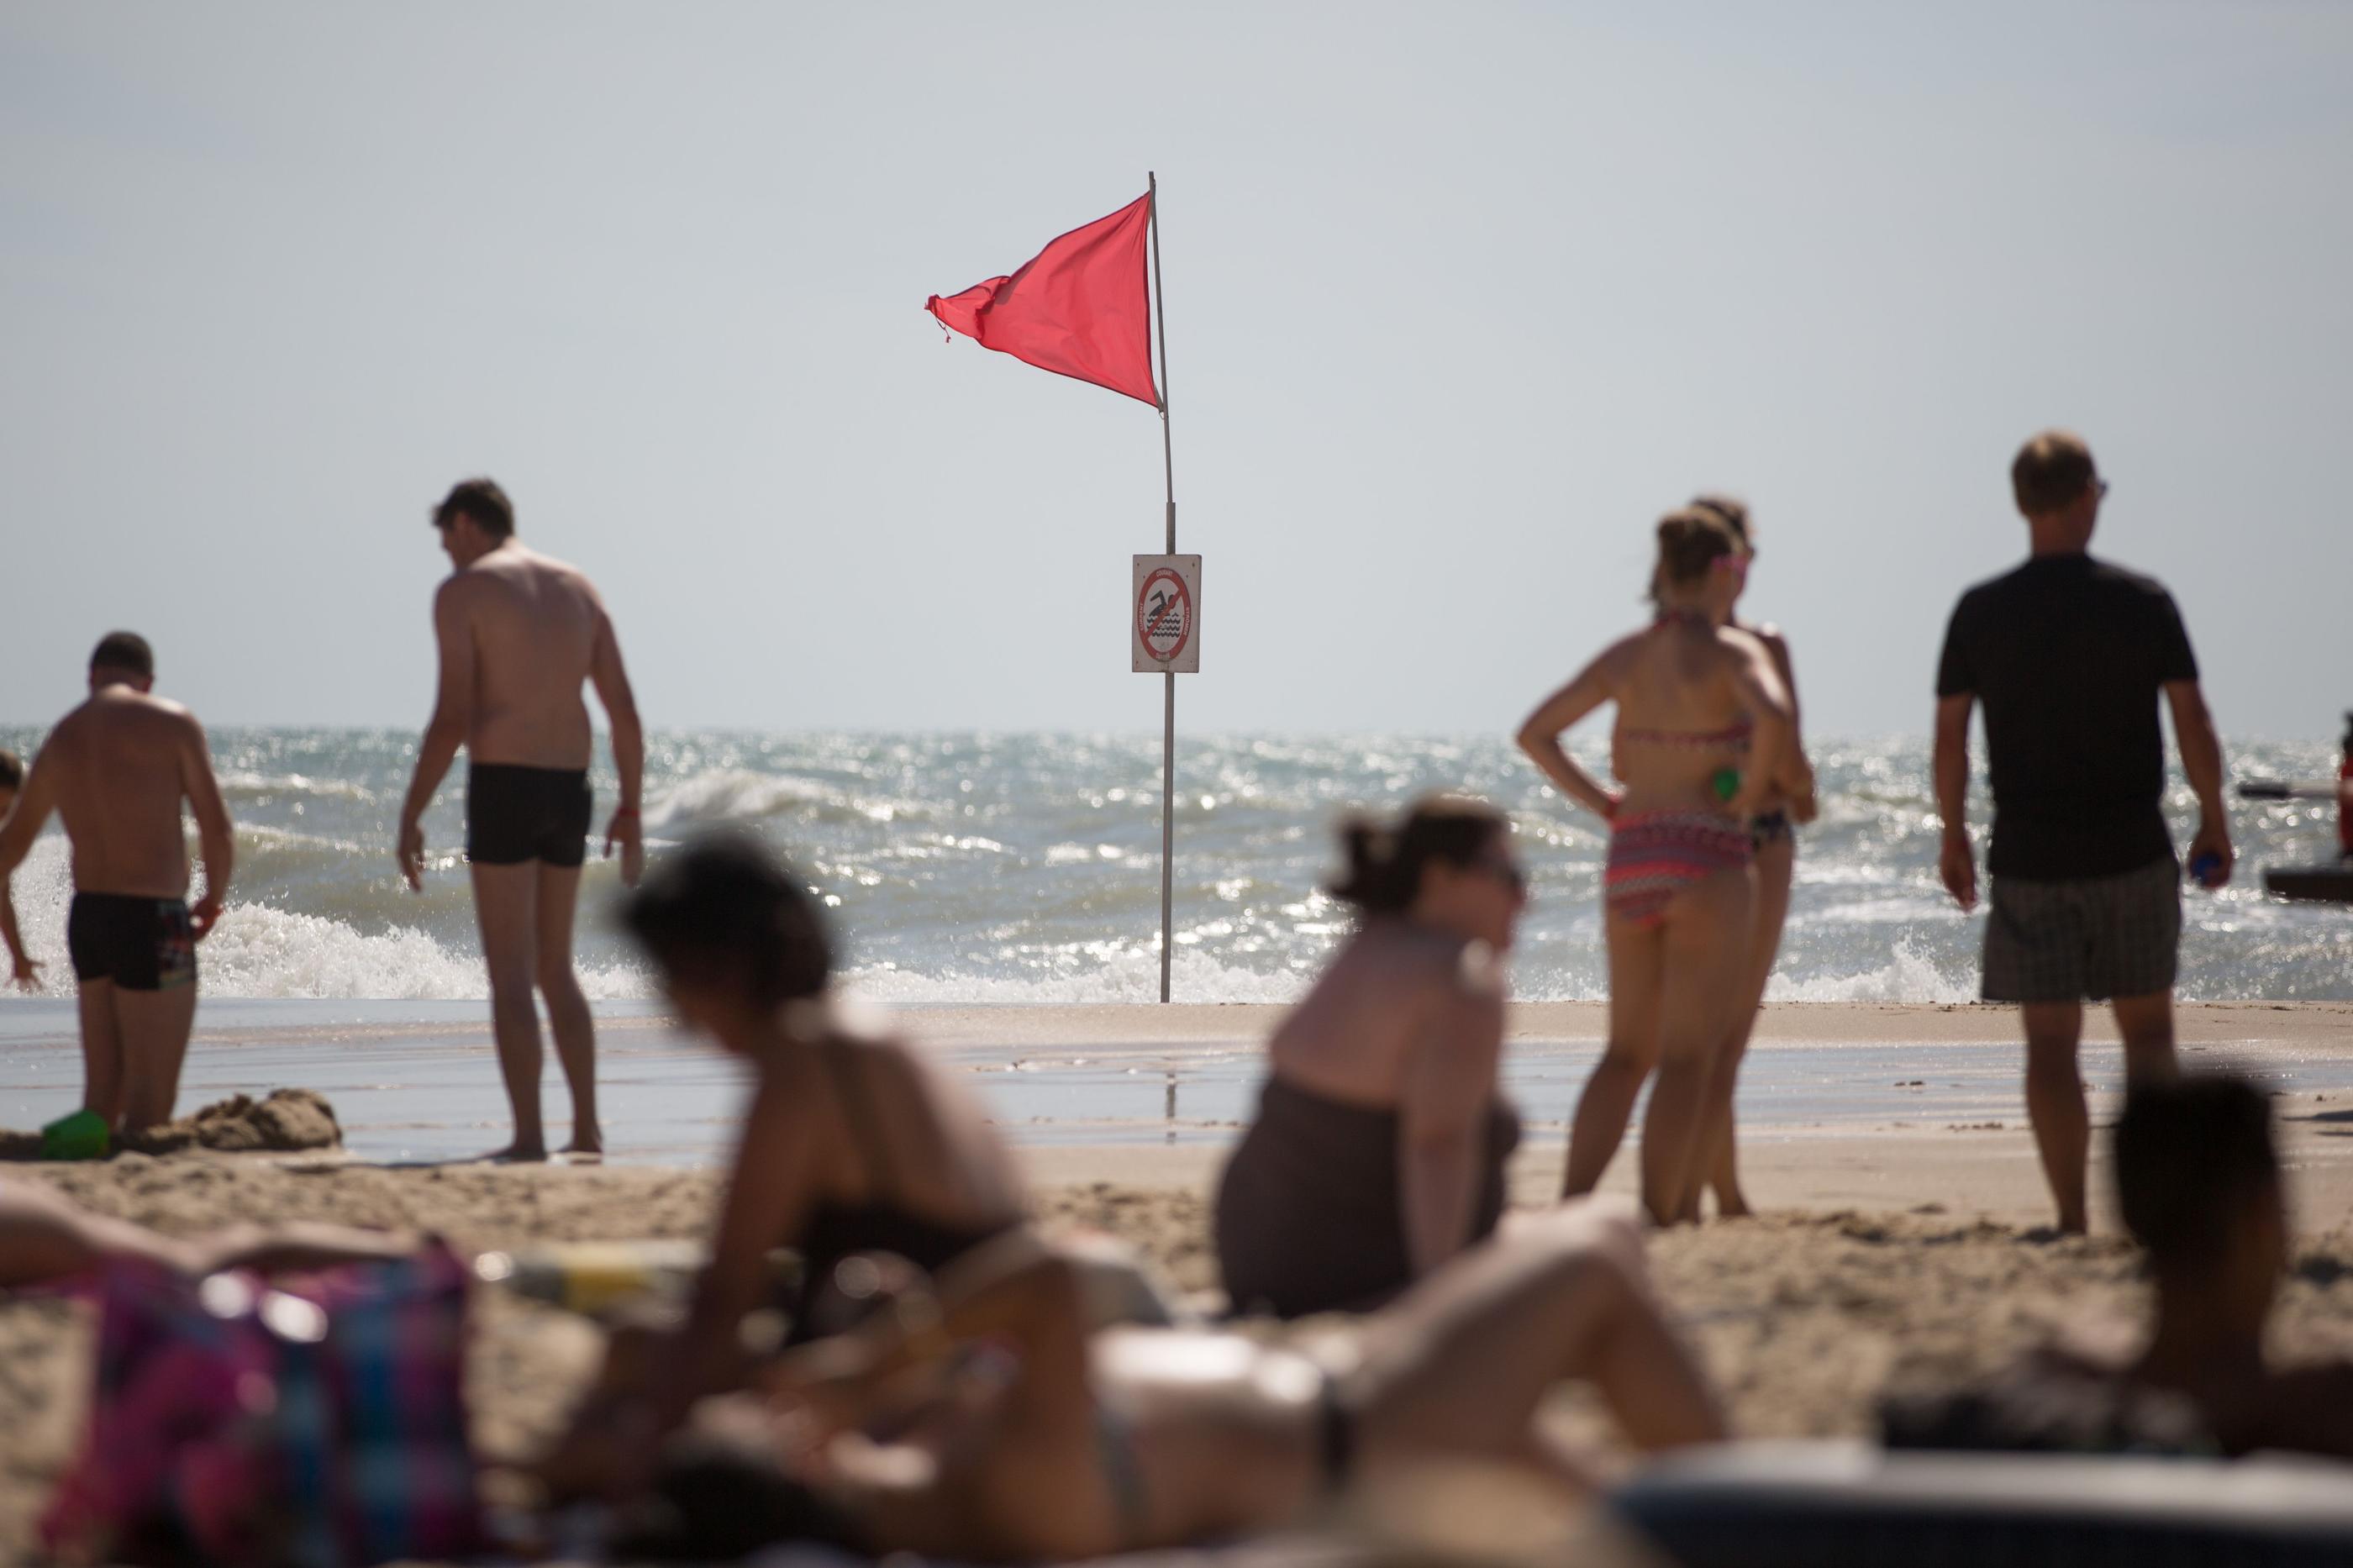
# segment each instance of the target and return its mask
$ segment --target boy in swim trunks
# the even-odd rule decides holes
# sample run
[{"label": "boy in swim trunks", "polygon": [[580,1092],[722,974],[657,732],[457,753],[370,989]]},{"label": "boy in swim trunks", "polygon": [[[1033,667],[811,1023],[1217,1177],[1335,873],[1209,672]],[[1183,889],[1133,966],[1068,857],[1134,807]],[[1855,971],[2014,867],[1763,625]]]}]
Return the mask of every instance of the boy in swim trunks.
[{"label": "boy in swim trunks", "polygon": [[[143,637],[120,631],[104,637],[90,658],[90,699],[58,721],[37,754],[0,836],[0,887],[24,859],[52,810],[61,816],[71,847],[74,892],[67,939],[78,987],[86,1078],[83,1107],[116,1127],[140,1129],[171,1121],[196,1002],[196,946],[219,917],[233,866],[232,827],[213,772],[204,731],[188,710],[152,695],[154,658]],[[191,873],[182,826],[183,802],[197,822],[206,890],[192,909],[186,900]],[[26,966],[11,921],[10,946],[21,979]]]},{"label": "boy in swim trunks", "polygon": [[540,1161],[547,1156],[540,1099],[543,1054],[533,990],[543,1001],[572,1100],[575,1128],[566,1152],[599,1153],[603,1144],[596,1101],[594,1020],[573,968],[572,929],[593,807],[586,774],[594,740],[581,688],[593,684],[608,717],[620,793],[604,840],[607,858],[619,846],[623,880],[634,887],[643,860],[638,821],[643,737],[613,627],[594,584],[576,568],[528,550],[515,540],[512,504],[495,482],[478,479],[457,484],[432,514],[454,571],[436,593],[434,614],[440,668],[438,696],[401,815],[397,857],[409,885],[420,890],[425,852],[421,819],[461,745],[469,754],[466,845],[489,978],[498,1058],[515,1118],[515,1140],[495,1158]]}]

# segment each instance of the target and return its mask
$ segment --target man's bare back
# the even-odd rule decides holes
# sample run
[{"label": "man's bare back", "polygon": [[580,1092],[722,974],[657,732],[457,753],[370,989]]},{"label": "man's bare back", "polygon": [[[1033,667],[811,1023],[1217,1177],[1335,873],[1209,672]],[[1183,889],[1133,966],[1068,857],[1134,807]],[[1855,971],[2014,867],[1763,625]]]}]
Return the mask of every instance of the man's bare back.
[{"label": "man's bare back", "polygon": [[435,613],[446,658],[456,637],[470,645],[474,696],[465,746],[474,763],[579,769],[589,763],[593,733],[581,689],[593,672],[598,651],[613,638],[603,605],[589,580],[575,568],[510,541],[449,576],[437,595]]},{"label": "man's bare back", "polygon": [[[53,810],[61,816],[69,839],[75,895],[68,919],[68,944],[77,984],[86,1074],[84,1108],[113,1126],[142,1128],[170,1120],[195,1005],[195,947],[218,919],[233,867],[232,830],[200,724],[183,706],[153,697],[153,653],[135,634],[115,633],[103,639],[91,660],[89,700],[59,721],[37,755],[0,837],[0,911],[8,911],[8,881]],[[206,870],[206,895],[192,910],[185,903],[191,871],[181,816],[184,799],[196,820]],[[16,953],[19,976],[30,969]],[[12,910],[0,930],[14,930]]]},{"label": "man's bare back", "polygon": [[533,993],[543,1000],[574,1101],[575,1152],[602,1150],[595,1101],[593,1018],[574,971],[571,932],[595,805],[588,773],[594,739],[581,688],[593,684],[609,720],[619,797],[605,835],[606,857],[620,849],[623,880],[634,886],[641,870],[642,734],[613,626],[595,588],[583,573],[516,542],[512,504],[494,481],[472,479],[455,487],[432,517],[454,571],[435,594],[434,617],[439,669],[437,698],[400,816],[396,856],[406,881],[420,891],[427,867],[422,819],[460,748],[468,752],[466,848],[491,994],[493,1032],[517,1126],[505,1158],[545,1157],[539,1099],[542,1046]]},{"label": "man's bare back", "polygon": [[189,710],[178,704],[118,685],[100,690],[59,721],[43,747],[38,763],[71,846],[73,885],[76,890],[168,898],[185,897],[190,883],[190,868],[182,818],[182,799],[218,801],[202,730]]}]

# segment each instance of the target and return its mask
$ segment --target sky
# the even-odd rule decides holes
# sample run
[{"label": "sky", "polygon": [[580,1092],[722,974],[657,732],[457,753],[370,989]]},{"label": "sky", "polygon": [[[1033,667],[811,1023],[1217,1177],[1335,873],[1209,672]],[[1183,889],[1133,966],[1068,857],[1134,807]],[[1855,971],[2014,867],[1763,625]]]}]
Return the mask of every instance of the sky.
[{"label": "sky", "polygon": [[1203,556],[1202,673],[1180,679],[1179,731],[1499,731],[1640,616],[1654,519],[1703,488],[1747,497],[1762,547],[1746,608],[1790,635],[1810,728],[1851,734],[1925,731],[1938,640],[1955,595],[2023,553],[2006,468],[2023,437],[2053,423],[2083,431],[2114,487],[2094,551],[2163,577],[2181,602],[2226,736],[2327,739],[2353,698],[2344,429],[2353,408],[2353,6],[2285,4],[1066,5],[89,4],[11,0],[0,37],[0,722],[42,722],[75,701],[89,647],[118,625],[156,644],[161,689],[214,722],[418,726],[432,695],[430,504],[459,477],[491,473],[514,496],[525,542],[586,567],[607,597],[649,723],[663,728],[1156,730],[1160,685],[1128,671],[1129,555],[1161,548],[1161,428],[1150,407],[944,337],[922,302],[1018,266],[1054,236],[1132,201],[1158,172],[1179,548]]}]

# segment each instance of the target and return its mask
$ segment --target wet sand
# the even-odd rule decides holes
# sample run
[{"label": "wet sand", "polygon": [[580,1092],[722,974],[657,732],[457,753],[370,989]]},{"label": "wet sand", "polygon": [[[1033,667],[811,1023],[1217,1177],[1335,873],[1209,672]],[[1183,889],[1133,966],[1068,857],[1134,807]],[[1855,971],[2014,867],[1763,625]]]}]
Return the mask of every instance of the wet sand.
[{"label": "wet sand", "polygon": [[[1652,1250],[1662,1289],[1725,1388],[1741,1431],[1764,1436],[1867,1433],[1884,1389],[1984,1373],[2059,1326],[2125,1321],[2141,1300],[2134,1262],[2103,1204],[2093,1238],[2052,1242],[2018,1094],[2010,1016],[1993,1008],[1778,1007],[1768,1015],[1752,1079],[1787,1091],[1767,1096],[1746,1146],[1751,1194],[1767,1216],[1660,1236]],[[1146,1079],[1143,1093],[1208,1094],[1220,1061],[1242,1086],[1271,1009],[936,1009],[905,1021],[1007,1106],[1042,1094],[1041,1121],[1006,1121],[1031,1164],[1042,1215],[1124,1236],[1188,1289],[1214,1288],[1205,1200],[1229,1133],[1190,1115],[1095,1118],[1089,1070]],[[185,1154],[77,1167],[0,1165],[0,1178],[47,1181],[90,1206],[179,1234],[236,1219],[308,1218],[433,1228],[478,1247],[568,1238],[701,1237],[710,1217],[714,1179],[709,1164],[396,1168],[351,1157]],[[2188,1061],[2258,1071],[2276,1086],[2303,1233],[2276,1338],[2282,1353],[2353,1353],[2352,1165],[2353,1005],[2185,1007],[2181,1034]],[[86,1313],[62,1300],[0,1297],[0,1561],[18,1559],[50,1479],[70,1452],[88,1373]],[[512,1458],[544,1441],[596,1362],[599,1336],[583,1319],[483,1291],[471,1373],[474,1412],[485,1455]],[[316,1020],[230,1021],[245,1037],[213,1042],[215,1059],[263,1049],[277,1062],[319,1067],[400,1039],[438,1041],[426,1059],[489,1047],[478,1022],[414,1017],[340,1023],[331,1042]],[[1514,1051],[1572,1089],[1603,1025],[1600,1009],[1566,1005],[1519,1009]],[[701,1062],[643,1015],[606,1020],[617,1076]],[[0,1007],[0,1123],[22,1126],[24,1064],[45,1064],[37,1031]],[[1557,1127],[1533,1137],[1514,1174],[1521,1202],[1543,1203],[1560,1178]],[[2113,1109],[2114,1049],[2086,1052],[2099,1116]],[[372,1124],[365,1084],[329,1093],[348,1127]],[[1572,1398],[1562,1418],[1599,1436],[1593,1412]],[[723,1078],[705,1086],[720,1120],[731,1091]],[[1609,1184],[1631,1185],[1631,1142]],[[1079,1114],[1055,1115],[1055,1092],[1077,1098]],[[1565,1104],[1537,1108],[1538,1122],[1557,1121]],[[467,1125],[480,1148],[496,1131]]]},{"label": "wet sand", "polygon": [[[1994,1168],[1991,1188],[1972,1197],[2014,1215],[2021,1190],[2001,1169],[2024,1158],[2014,1014],[1989,1007],[1794,1004],[1769,1008],[1741,1086],[1740,1116],[1767,1202],[1816,1205],[1864,1201],[1921,1165],[1924,1184],[1882,1200],[1927,1201],[1952,1194],[1950,1140],[1976,1142],[1961,1163]],[[1251,1112],[1271,1006],[1172,1005],[908,1009],[900,1022],[985,1094],[1009,1139],[1035,1154],[1050,1179],[1086,1180],[1101,1174],[1179,1184],[1200,1181]],[[188,1063],[183,1106],[295,1085],[318,1089],[334,1104],[352,1153],[379,1163],[470,1157],[506,1141],[506,1110],[481,1003],[228,1002],[206,1004]],[[600,1005],[600,1076],[613,1163],[694,1167],[725,1159],[742,1082],[733,1063],[674,1035],[649,1004]],[[2353,1004],[2187,1005],[2180,1020],[2185,1060],[2254,1073],[2288,1098],[2290,1117],[2353,1103]],[[1530,1130],[1530,1158],[1557,1161],[1567,1119],[1607,1027],[1599,1004],[1530,1004],[1515,1008],[1505,1078]],[[78,1103],[79,1062],[69,1002],[0,1000],[0,1129],[34,1129]],[[2094,1017],[2084,1065],[2096,1100],[2110,1101],[2122,1084],[2118,1054],[2104,1016]],[[544,1103],[558,1138],[567,1125],[563,1090],[551,1065]],[[2312,1139],[2309,1152],[2336,1181],[2334,1140]]]}]

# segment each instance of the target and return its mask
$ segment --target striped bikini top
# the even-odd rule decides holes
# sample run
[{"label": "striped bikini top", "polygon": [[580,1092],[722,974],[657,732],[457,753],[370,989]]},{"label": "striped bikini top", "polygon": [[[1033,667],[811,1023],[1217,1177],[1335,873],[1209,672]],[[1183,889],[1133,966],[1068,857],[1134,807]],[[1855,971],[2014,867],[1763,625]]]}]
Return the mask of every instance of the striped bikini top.
[{"label": "striped bikini top", "polygon": [[[1750,749],[1754,723],[1745,717],[1734,724],[1717,731],[1676,731],[1620,726],[1615,735],[1619,742],[1682,752],[1720,752],[1745,755]],[[1657,627],[1672,623],[1712,631],[1715,624],[1703,613],[1687,607],[1661,610],[1653,625]]]},{"label": "striped bikini top", "polygon": [[1616,731],[1619,742],[1687,752],[1726,752],[1744,754],[1750,749],[1754,722],[1745,718],[1733,725],[1720,730],[1705,731],[1649,729],[1621,726]]}]

